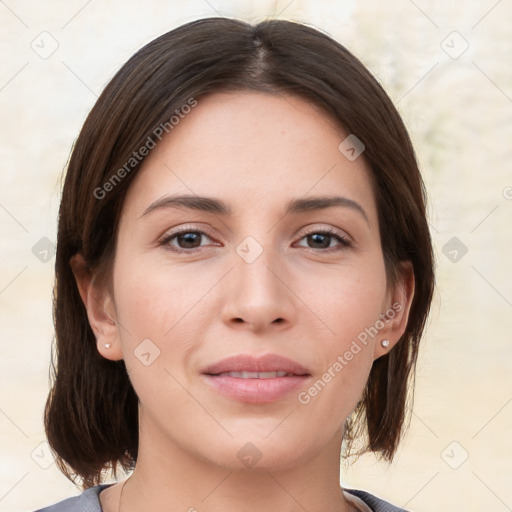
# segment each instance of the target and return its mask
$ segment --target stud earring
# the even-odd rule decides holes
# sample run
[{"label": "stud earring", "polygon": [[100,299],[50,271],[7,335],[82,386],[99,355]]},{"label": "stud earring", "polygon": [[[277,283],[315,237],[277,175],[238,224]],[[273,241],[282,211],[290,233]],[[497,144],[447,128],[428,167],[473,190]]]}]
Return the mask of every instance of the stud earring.
[{"label": "stud earring", "polygon": [[390,344],[389,340],[385,339],[381,341],[381,343],[382,347],[387,349],[388,348]]},{"label": "stud earring", "polygon": [[111,345],[110,343],[107,343],[103,346],[106,346],[104,347],[108,349],[112,346]]}]

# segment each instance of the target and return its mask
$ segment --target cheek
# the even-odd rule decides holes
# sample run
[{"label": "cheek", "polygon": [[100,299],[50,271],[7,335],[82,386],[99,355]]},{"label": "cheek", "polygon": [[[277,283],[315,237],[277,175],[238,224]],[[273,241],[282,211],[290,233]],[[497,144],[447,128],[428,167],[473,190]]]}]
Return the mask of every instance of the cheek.
[{"label": "cheek", "polygon": [[116,305],[116,313],[120,326],[119,334],[122,342],[123,358],[132,384],[142,404],[157,417],[164,413],[163,405],[172,402],[174,410],[187,410],[190,406],[190,398],[183,390],[179,383],[184,383],[183,369],[187,367],[190,354],[199,335],[192,320],[193,306],[205,292],[196,288],[192,282],[185,282],[184,276],[175,270],[156,269],[146,265],[123,265],[121,258],[114,274]]},{"label": "cheek", "polygon": [[332,339],[333,343],[339,350],[346,343],[373,326],[382,314],[386,296],[386,279],[383,261],[376,257],[369,263],[341,267],[318,274],[314,276],[304,274],[296,281],[296,285],[308,308],[322,320],[322,331],[325,331],[324,340]]},{"label": "cheek", "polygon": [[218,318],[219,305],[213,304],[214,296],[212,292],[219,281],[218,273],[205,270],[191,264],[187,269],[183,265],[144,260],[139,261],[120,253],[114,268],[114,292],[116,304],[116,315],[121,327],[119,332],[122,343],[123,357],[131,380],[139,395],[151,400],[155,398],[151,393],[165,381],[174,400],[186,399],[178,384],[172,379],[171,375],[183,383],[188,380],[187,370],[191,364],[191,359],[203,340],[211,317]]},{"label": "cheek", "polygon": [[317,286],[312,286],[305,279],[302,286],[310,288],[304,290],[311,308],[322,320],[322,331],[311,344],[322,369],[312,384],[299,398],[300,403],[315,410],[320,417],[331,418],[333,425],[347,417],[353,410],[363,391],[373,363],[374,351],[374,344],[379,342],[379,329],[382,323],[379,317],[384,312],[382,308],[386,294],[386,282],[384,266],[382,261],[376,258],[372,265],[341,270],[327,279],[318,281]]},{"label": "cheek", "polygon": [[203,275],[201,280],[199,273],[184,271],[179,267],[160,267],[142,263],[138,266],[128,259],[124,261],[120,258],[114,273],[116,305],[116,313],[121,322],[126,324],[126,330],[135,335],[163,339],[171,335],[173,330],[179,327],[179,323],[186,320],[186,316],[205,292],[206,288]]}]

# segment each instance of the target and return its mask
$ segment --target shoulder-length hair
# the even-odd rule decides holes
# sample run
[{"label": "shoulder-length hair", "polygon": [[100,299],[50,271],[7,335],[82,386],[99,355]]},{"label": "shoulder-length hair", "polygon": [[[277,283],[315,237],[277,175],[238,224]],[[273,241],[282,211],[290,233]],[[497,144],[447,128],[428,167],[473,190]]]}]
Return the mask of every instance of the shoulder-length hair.
[{"label": "shoulder-length hair", "polygon": [[408,132],[387,94],[361,62],[342,45],[320,31],[305,25],[282,20],[266,20],[254,25],[234,19],[210,18],[189,22],[153,40],[132,56],[109,82],[89,114],[74,145],[68,165],[60,206],[55,270],[54,319],[56,334],[56,353],[52,353],[52,385],[45,407],[45,430],[59,468],[73,483],[80,477],[83,489],[101,483],[104,470],[133,469],[138,455],[138,399],[127,374],[124,361],[111,361],[100,356],[69,261],[80,252],[90,270],[111,272],[118,223],[125,195],[144,158],[138,150],[156,138],[155,131],[161,126],[171,131],[171,117],[207,93],[246,90],[298,95],[318,106],[365,145],[364,157],[369,164],[378,213],[382,249],[389,283],[396,282],[402,261],[411,261],[415,280],[415,291],[405,332],[392,351],[374,361],[366,386],[356,409],[346,423],[345,439],[350,443],[365,433],[365,449],[391,461],[407,424],[406,419],[420,340],[431,304],[434,287],[434,260],[425,209],[425,190]]}]

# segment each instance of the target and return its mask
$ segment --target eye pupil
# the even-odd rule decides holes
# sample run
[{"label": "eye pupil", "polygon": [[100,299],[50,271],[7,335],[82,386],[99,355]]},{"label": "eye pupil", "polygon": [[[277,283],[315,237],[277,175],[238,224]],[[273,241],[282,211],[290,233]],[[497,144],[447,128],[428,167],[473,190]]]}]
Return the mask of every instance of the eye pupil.
[{"label": "eye pupil", "polygon": [[[183,248],[191,248],[188,244],[194,244],[194,242],[200,241],[200,236],[202,236],[198,233],[192,232],[186,232],[188,233],[178,235],[177,239],[180,246],[181,248],[181,241],[184,241],[187,245]],[[193,246],[192,248],[193,248],[197,246]]]},{"label": "eye pupil", "polygon": [[[323,247],[329,247],[330,243],[330,235],[318,233],[317,233],[310,235],[310,238],[313,239],[314,243],[320,243],[322,248]],[[323,238],[323,242],[322,244],[322,240]],[[327,243],[324,242],[328,241],[327,242]]]}]

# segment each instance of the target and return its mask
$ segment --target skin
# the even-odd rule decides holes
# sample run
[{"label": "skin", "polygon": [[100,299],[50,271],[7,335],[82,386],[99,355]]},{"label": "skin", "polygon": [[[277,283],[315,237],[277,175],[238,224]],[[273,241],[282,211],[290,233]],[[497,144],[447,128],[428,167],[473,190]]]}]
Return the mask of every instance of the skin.
[{"label": "skin", "polygon": [[[364,155],[350,162],[337,148],[346,135],[324,112],[300,98],[253,92],[239,92],[207,95],[148,156],[127,194],[120,220],[111,287],[88,274],[79,255],[72,263],[101,356],[113,360],[124,359],[139,401],[139,459],[122,492],[122,512],[183,510],[216,512],[276,510],[341,511],[355,510],[340,491],[339,460],[344,423],[359,401],[374,360],[386,352],[379,341],[389,339],[389,351],[404,332],[415,285],[410,266],[405,266],[400,282],[392,289],[386,279],[375,200]],[[308,404],[299,403],[297,391],[270,404],[248,404],[227,399],[205,384],[199,373],[204,366],[231,355],[277,353],[301,363],[313,375],[305,391],[347,350],[360,333],[371,326],[396,302],[404,306],[357,354]],[[143,216],[146,207],[164,196],[178,193],[214,197],[228,203],[234,212],[229,216],[178,208],[159,208]],[[343,207],[283,215],[288,200],[321,195],[342,195],[360,204],[368,219],[354,209]],[[249,235],[262,247],[261,255],[250,264],[237,254],[237,246]],[[133,353],[143,339],[151,339],[161,354],[147,367]],[[118,511],[121,483],[104,490],[99,496],[104,512]],[[187,244],[175,238],[162,244],[162,236],[180,226],[189,231],[206,231]],[[262,456],[251,468],[242,464],[236,453],[250,441]],[[333,236],[323,244],[310,236],[329,227],[353,243],[346,248]],[[169,246],[184,252],[171,252]]]}]

